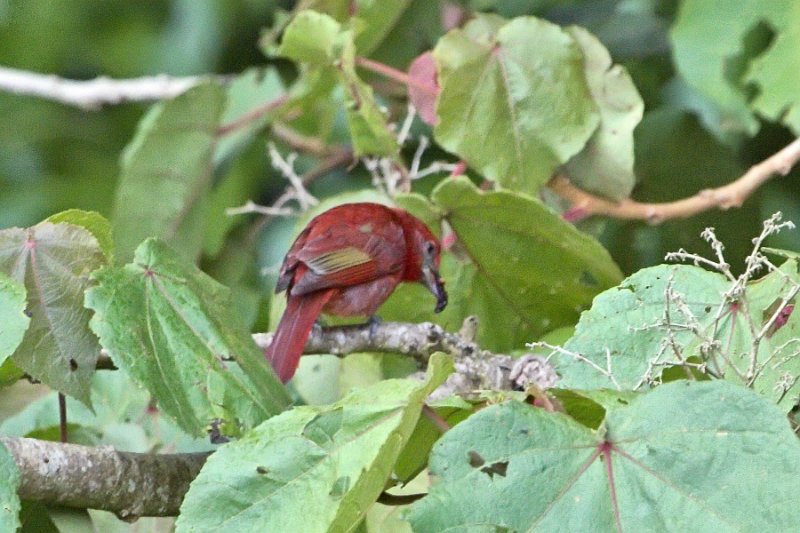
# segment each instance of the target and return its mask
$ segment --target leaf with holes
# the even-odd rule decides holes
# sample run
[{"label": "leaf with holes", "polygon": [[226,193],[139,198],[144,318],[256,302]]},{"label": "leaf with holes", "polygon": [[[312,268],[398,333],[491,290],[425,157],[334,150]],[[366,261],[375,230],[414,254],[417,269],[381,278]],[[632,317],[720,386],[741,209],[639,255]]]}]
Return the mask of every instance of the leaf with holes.
[{"label": "leaf with holes", "polygon": [[[790,409],[800,394],[800,350],[797,339],[800,335],[800,315],[794,313],[794,302],[800,281],[797,260],[788,260],[779,270],[749,284],[739,302],[733,303],[722,299],[732,282],[722,275],[692,266],[658,266],[642,270],[596,298],[590,310],[582,315],[573,336],[563,347],[572,354],[560,353],[553,358],[561,378],[560,387],[588,389],[596,388],[635,389],[660,379],[663,369],[687,359],[705,357],[709,371],[732,381],[752,385],[757,391]],[[710,351],[703,347],[716,340],[715,348]],[[674,294],[668,301],[668,289]]]},{"label": "leaf with holes", "polygon": [[25,313],[26,309],[26,292],[23,284],[7,277],[0,271],[0,366],[2,366],[7,358],[12,355],[21,342],[28,327],[30,319]]},{"label": "leaf with holes", "polygon": [[[520,348],[544,333],[560,326],[573,324],[581,310],[588,307],[597,293],[619,282],[622,274],[605,249],[594,238],[582,233],[548,209],[539,201],[526,195],[508,191],[482,192],[465,177],[444,180],[433,192],[430,213],[440,213],[455,233],[457,241],[451,253],[446,253],[442,259],[441,274],[447,285],[451,301],[440,315],[434,315],[432,299],[423,287],[410,284],[400,287],[380,311],[383,318],[416,321],[433,320],[456,330],[468,315],[477,315],[481,322],[477,341],[485,348],[499,352]],[[419,197],[414,197],[414,203],[419,205]],[[419,302],[432,302],[425,307]]]},{"label": "leaf with holes", "polygon": [[759,128],[756,112],[771,120],[779,121],[793,130],[795,134],[800,134],[800,103],[796,90],[800,82],[800,56],[797,52],[797,40],[800,33],[800,14],[794,0],[742,0],[733,10],[725,0],[684,0],[671,32],[674,49],[675,64],[684,79],[718,106],[715,118],[722,133],[743,133],[754,135]]},{"label": "leaf with holes", "polygon": [[217,84],[210,82],[199,85],[172,99],[155,105],[140,122],[135,136],[126,148],[122,158],[122,173],[117,190],[112,221],[119,257],[124,261],[130,260],[136,247],[147,237],[162,237],[188,258],[195,259],[201,248],[205,227],[203,222],[211,180],[212,163],[218,128],[225,100],[225,92]]},{"label": "leaf with holes", "polygon": [[90,325],[116,364],[127,371],[157,399],[161,408],[176,420],[183,429],[192,435],[203,435],[213,420],[222,419],[226,432],[234,434],[242,428],[250,428],[287,407],[289,398],[235,313],[231,313],[232,303],[229,291],[172,251],[162,240],[148,239],[137,249],[133,263],[124,266],[104,269],[94,274],[97,284],[86,294],[86,306],[96,312]]},{"label": "leaf with holes", "polygon": [[438,66],[438,82],[441,88],[437,104],[438,123],[433,132],[441,146],[457,155],[486,177],[506,187],[534,194],[550,179],[554,170],[581,150],[598,126],[599,117],[585,78],[581,49],[567,32],[552,23],[531,17],[520,17],[509,21],[494,15],[478,15],[462,29],[451,31],[440,39],[433,52]]},{"label": "leaf with holes", "polygon": [[33,227],[25,229],[15,228],[0,231],[0,271],[25,286],[27,294],[27,312],[31,320],[22,342],[13,355],[14,362],[32,376],[59,391],[72,396],[89,405],[89,388],[100,348],[88,325],[91,313],[83,307],[84,292],[90,285],[89,273],[106,264],[106,258],[96,238],[85,228],[65,223],[43,222]]},{"label": "leaf with holes", "polygon": [[792,531],[800,529],[800,508],[794,504],[800,485],[800,445],[783,414],[771,402],[744,388],[723,381],[701,382],[680,381],[664,385],[629,401],[609,408],[601,428],[596,432],[559,413],[550,413],[516,401],[488,407],[449,431],[434,448],[429,470],[441,479],[425,498],[413,505],[410,521],[417,531],[465,530],[474,525],[516,531]]},{"label": "leaf with holes", "polygon": [[426,398],[447,376],[452,369],[452,360],[442,354],[433,354],[424,382],[408,379],[383,381],[352,393],[335,404],[322,407],[299,407],[269,420],[235,442],[225,445],[211,456],[191,486],[181,508],[175,531],[349,531],[358,523],[383,490],[399,453],[413,431]]},{"label": "leaf with holes", "polygon": [[0,531],[16,531],[20,526],[19,516],[20,508],[20,502],[17,492],[19,481],[19,472],[13,457],[8,451],[2,443],[0,445]]}]

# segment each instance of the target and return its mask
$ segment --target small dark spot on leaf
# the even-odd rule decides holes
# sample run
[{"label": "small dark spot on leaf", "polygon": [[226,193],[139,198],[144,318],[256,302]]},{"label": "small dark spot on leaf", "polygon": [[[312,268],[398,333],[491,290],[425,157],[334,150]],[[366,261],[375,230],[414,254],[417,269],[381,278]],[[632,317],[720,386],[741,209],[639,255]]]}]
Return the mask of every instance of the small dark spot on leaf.
[{"label": "small dark spot on leaf", "polygon": [[580,277],[580,283],[586,286],[595,287],[599,285],[598,281],[590,272],[586,271],[582,271]]},{"label": "small dark spot on leaf", "polygon": [[78,369],[78,364],[76,360],[72,358],[70,358],[69,362],[70,370],[74,372],[75,371]]},{"label": "small dark spot on leaf", "polygon": [[270,472],[269,471],[266,467],[260,466],[259,466],[256,469],[257,474],[266,475]]},{"label": "small dark spot on leaf", "polygon": [[617,399],[618,403],[625,405],[628,405],[629,402],[626,400],[622,398],[619,398]]},{"label": "small dark spot on leaf", "polygon": [[469,462],[470,466],[474,468],[478,468],[484,465],[485,461],[479,453],[473,450],[468,452],[469,458]]},{"label": "small dark spot on leaf", "polygon": [[31,316],[32,318],[33,314],[29,309],[25,309],[24,312],[25,315],[30,318]]},{"label": "small dark spot on leaf", "polygon": [[705,313],[709,313],[711,311],[712,307],[710,305],[706,305],[704,309]]},{"label": "small dark spot on leaf", "polygon": [[487,466],[481,468],[481,472],[485,473],[492,479],[495,474],[504,477],[506,476],[508,464],[508,461],[499,461]]},{"label": "small dark spot on leaf", "polygon": [[529,430],[527,428],[523,428],[519,430],[519,433],[524,435],[528,435],[529,434]]}]

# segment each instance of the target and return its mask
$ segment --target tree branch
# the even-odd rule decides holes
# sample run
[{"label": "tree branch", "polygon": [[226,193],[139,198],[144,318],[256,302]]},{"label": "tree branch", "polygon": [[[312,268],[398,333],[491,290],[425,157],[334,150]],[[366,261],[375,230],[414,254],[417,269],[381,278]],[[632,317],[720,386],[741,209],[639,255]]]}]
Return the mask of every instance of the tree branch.
[{"label": "tree branch", "polygon": [[83,81],[65,79],[57,76],[37,73],[0,66],[0,90],[18,94],[38,97],[87,110],[96,110],[107,104],[117,104],[127,102],[157,101],[171,98],[183,92],[207,78],[198,76],[178,78],[161,75],[130,79],[116,80],[104,77]]},{"label": "tree branch", "polygon": [[120,518],[130,519],[142,516],[176,516],[191,481],[197,476],[209,453],[176,454],[147,454],[120,452],[109,446],[91,447],[15,437],[0,437],[0,441],[11,453],[20,472],[19,496],[23,499],[83,509],[88,508],[115,512]]},{"label": "tree branch", "polygon": [[800,159],[800,139],[797,139],[778,152],[761,162],[753,166],[743,175],[733,182],[717,188],[702,190],[693,196],[672,202],[658,203],[641,203],[627,198],[617,202],[591,194],[573,185],[565,175],[556,175],[548,182],[548,187],[571,205],[564,217],[573,220],[581,219],[595,215],[601,215],[619,219],[632,220],[644,220],[651,224],[659,224],[667,220],[685,218],[715,208],[725,210],[734,207],[740,207],[751,194],[767,181],[776,175],[787,175]]},{"label": "tree branch", "polygon": [[[472,334],[477,328],[477,318],[468,316],[460,334],[449,333],[434,323],[409,323],[385,322],[375,325],[367,324],[318,328],[313,329],[304,350],[304,354],[333,354],[341,357],[351,353],[371,352],[378,353],[398,353],[411,356],[424,367],[432,353],[440,351],[453,356],[455,361],[455,372],[432,396],[432,400],[458,393],[466,393],[481,389],[496,390],[522,390],[533,384],[543,390],[553,386],[558,378],[551,364],[542,357],[530,354],[517,359],[505,354],[496,354],[482,349],[472,341]],[[273,333],[253,334],[256,344],[265,350],[272,341]],[[464,330],[471,332],[465,335]]]}]

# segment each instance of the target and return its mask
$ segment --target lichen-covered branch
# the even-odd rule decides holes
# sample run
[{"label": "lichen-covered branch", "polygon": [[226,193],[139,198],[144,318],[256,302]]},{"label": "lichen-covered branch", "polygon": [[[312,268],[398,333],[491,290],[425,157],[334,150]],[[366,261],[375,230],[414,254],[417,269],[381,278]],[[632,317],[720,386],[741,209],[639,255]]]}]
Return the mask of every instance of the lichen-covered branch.
[{"label": "lichen-covered branch", "polygon": [[191,482],[197,476],[209,453],[173,454],[147,454],[120,452],[109,446],[91,447],[15,437],[0,437],[0,441],[13,456],[20,472],[19,496],[23,499],[81,509],[89,508],[109,511],[126,520],[141,516],[176,516]]},{"label": "lichen-covered branch", "polygon": [[[477,328],[477,318],[468,316],[460,333],[448,333],[440,326],[429,322],[419,324],[391,322],[345,326],[314,328],[306,345],[304,354],[330,354],[342,356],[352,353],[370,352],[381,353],[398,353],[411,356],[424,367],[432,354],[440,351],[453,356],[455,363],[455,373],[432,396],[436,398],[456,393],[465,393],[480,389],[499,390],[522,390],[532,384],[542,389],[552,387],[558,378],[551,364],[542,357],[534,355],[527,355],[517,358],[484,350],[474,342],[474,332]],[[272,341],[272,333],[261,333],[253,336],[257,344],[264,350]]]},{"label": "lichen-covered branch", "polygon": [[627,220],[642,220],[652,224],[659,224],[667,220],[687,218],[699,213],[713,209],[726,210],[733,207],[740,207],[749,196],[768,180],[777,175],[787,175],[800,159],[800,139],[797,139],[765,160],[753,166],[743,175],[733,182],[717,188],[702,190],[692,196],[671,202],[657,203],[641,203],[631,199],[624,199],[618,202],[594,195],[577,187],[564,175],[555,175],[548,184],[549,188],[568,203],[570,207],[565,216],[572,221],[598,215]]}]

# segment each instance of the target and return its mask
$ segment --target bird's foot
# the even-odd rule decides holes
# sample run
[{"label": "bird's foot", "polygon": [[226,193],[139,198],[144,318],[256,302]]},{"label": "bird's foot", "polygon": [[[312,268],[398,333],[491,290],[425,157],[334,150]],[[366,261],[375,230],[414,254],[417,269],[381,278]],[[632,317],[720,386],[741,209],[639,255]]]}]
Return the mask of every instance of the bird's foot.
[{"label": "bird's foot", "polygon": [[374,343],[378,328],[383,321],[378,315],[373,315],[368,318],[367,324],[369,327],[369,337],[370,343]]}]

